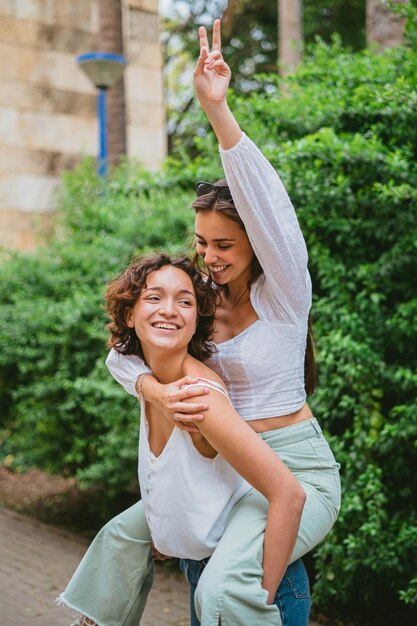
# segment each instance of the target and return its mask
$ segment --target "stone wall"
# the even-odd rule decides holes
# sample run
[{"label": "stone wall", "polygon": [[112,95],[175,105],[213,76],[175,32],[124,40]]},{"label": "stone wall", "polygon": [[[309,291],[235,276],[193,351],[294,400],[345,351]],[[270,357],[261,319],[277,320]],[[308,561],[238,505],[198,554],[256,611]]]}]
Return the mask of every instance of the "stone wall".
[{"label": "stone wall", "polygon": [[[35,246],[38,225],[52,222],[59,177],[63,169],[74,166],[82,154],[96,155],[98,147],[95,91],[76,64],[76,55],[97,49],[96,40],[98,25],[98,0],[0,0],[0,244],[26,250]],[[158,168],[166,153],[164,122],[162,72],[162,55],[159,37],[158,0],[124,0],[123,19],[125,38],[125,54],[128,64],[125,74],[128,154],[136,156],[150,169]]]}]

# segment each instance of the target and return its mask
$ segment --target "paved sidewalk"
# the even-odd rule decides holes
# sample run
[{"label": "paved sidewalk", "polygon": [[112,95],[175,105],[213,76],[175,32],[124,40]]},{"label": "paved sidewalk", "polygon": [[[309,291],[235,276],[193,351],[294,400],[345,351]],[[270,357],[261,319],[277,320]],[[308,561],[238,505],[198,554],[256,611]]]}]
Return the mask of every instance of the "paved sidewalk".
[{"label": "paved sidewalk", "polygon": [[[0,508],[0,626],[69,626],[72,622],[71,613],[54,605],[54,600],[64,588],[88,546],[87,541],[65,531],[53,528],[4,508]],[[169,576],[161,568],[157,568],[154,585],[149,598],[141,626],[187,626],[189,617],[188,606],[188,587],[181,577]]]}]

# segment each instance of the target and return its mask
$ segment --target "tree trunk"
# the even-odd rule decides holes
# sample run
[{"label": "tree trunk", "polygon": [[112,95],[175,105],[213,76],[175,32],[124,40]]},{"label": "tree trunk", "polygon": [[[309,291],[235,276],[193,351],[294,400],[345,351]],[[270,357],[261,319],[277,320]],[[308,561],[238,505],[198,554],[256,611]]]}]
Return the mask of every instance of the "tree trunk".
[{"label": "tree trunk", "polygon": [[[108,161],[110,166],[117,165],[121,156],[126,154],[126,122],[125,99],[124,78],[123,77],[108,90],[107,99],[108,129]],[[123,54],[122,4],[122,0],[99,0],[99,33],[98,44],[101,51]]]},{"label": "tree trunk", "polygon": [[[367,0],[366,7],[366,32],[368,45],[374,43],[378,45],[381,50],[401,44],[405,21],[402,17],[394,13],[384,5],[383,0]],[[407,4],[409,0],[394,0],[394,2],[402,4]]]},{"label": "tree trunk", "polygon": [[302,4],[302,0],[278,0],[278,34],[279,65],[281,75],[285,75],[295,69],[302,57],[303,43]]}]

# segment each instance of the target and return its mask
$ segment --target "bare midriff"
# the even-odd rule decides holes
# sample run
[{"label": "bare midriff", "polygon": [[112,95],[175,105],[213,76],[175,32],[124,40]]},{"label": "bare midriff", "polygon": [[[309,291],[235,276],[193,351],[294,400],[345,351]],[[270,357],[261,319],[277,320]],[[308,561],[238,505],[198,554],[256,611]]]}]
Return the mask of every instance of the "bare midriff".
[{"label": "bare midriff", "polygon": [[314,416],[306,402],[302,408],[295,412],[287,415],[248,421],[247,422],[256,433],[261,433],[289,426],[312,418]]}]

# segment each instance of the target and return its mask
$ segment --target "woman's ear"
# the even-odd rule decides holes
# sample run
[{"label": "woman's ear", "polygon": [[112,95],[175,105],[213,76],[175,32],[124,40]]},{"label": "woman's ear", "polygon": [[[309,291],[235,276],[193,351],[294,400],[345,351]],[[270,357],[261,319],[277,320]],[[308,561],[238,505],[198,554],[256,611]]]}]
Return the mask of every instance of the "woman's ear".
[{"label": "woman's ear", "polygon": [[125,311],[124,316],[126,325],[130,328],[134,328],[135,324],[134,325],[133,313],[133,309],[132,307],[128,307]]}]

